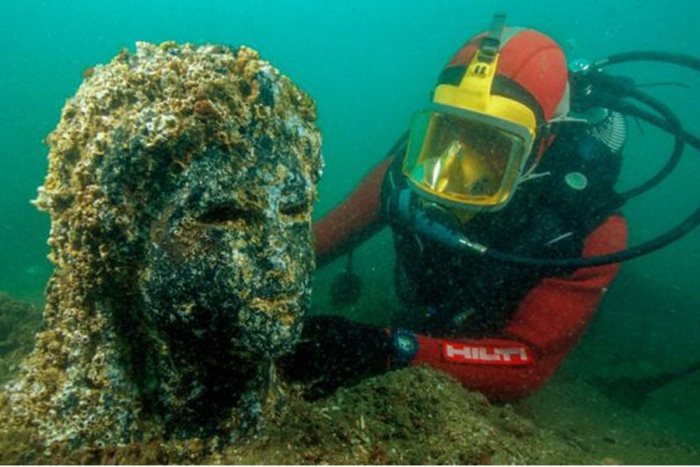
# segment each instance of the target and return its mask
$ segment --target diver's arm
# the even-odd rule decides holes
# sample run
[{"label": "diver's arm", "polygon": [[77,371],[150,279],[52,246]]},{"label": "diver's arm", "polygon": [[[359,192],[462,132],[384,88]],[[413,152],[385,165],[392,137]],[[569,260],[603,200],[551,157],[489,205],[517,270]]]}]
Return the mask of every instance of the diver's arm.
[{"label": "diver's arm", "polygon": [[394,158],[390,157],[384,160],[370,171],[346,200],[321,219],[314,223],[315,250],[318,266],[322,266],[340,256],[355,247],[380,230],[385,224],[382,208],[381,194],[383,180],[387,170]]},{"label": "diver's arm", "polygon": [[[614,278],[619,268],[618,264],[576,270],[571,276],[546,278],[524,297],[512,321],[497,339],[464,340],[460,339],[446,340],[417,336],[419,349],[410,364],[426,364],[451,374],[460,380],[466,387],[482,392],[492,400],[505,401],[517,399],[531,394],[549,379],[568,353],[576,344],[592,318],[606,288]],[[625,220],[619,216],[613,216],[592,232],[586,241],[582,256],[587,257],[610,253],[624,249],[627,242],[627,228]]]}]

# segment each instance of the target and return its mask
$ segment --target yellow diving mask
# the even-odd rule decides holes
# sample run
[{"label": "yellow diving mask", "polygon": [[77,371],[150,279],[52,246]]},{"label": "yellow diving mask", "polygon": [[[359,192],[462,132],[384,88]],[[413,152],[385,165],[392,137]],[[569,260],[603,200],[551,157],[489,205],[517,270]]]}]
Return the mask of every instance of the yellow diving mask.
[{"label": "yellow diving mask", "polygon": [[509,200],[517,184],[518,178],[532,148],[533,131],[514,122],[472,111],[446,106],[437,106],[433,109],[417,113],[412,122],[408,146],[402,169],[412,187],[428,198],[448,206],[471,209],[500,209]]},{"label": "yellow diving mask", "polygon": [[479,47],[466,67],[452,67],[445,79],[441,79],[433,95],[433,107],[414,115],[402,170],[412,188],[425,198],[443,205],[472,211],[501,209],[511,199],[532,149],[538,126],[538,118],[532,108],[522,102],[494,92],[493,86],[498,64],[506,15],[496,14],[490,33],[480,39]]}]

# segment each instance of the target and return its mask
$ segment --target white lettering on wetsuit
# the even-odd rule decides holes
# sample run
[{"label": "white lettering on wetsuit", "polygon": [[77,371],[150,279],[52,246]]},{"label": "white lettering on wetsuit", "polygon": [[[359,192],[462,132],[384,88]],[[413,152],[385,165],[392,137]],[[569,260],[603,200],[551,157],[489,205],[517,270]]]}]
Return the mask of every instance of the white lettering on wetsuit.
[{"label": "white lettering on wetsuit", "polygon": [[443,343],[443,358],[447,361],[455,363],[489,364],[492,365],[524,365],[532,362],[532,357],[529,350],[525,347],[476,346],[465,344]]}]

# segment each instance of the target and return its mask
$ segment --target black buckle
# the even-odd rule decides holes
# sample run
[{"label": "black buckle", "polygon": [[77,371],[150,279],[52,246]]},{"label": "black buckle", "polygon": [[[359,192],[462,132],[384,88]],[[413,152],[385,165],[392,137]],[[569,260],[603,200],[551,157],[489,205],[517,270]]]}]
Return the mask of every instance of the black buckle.
[{"label": "black buckle", "polygon": [[492,63],[495,59],[499,51],[500,46],[507,15],[504,13],[496,13],[493,18],[490,30],[487,36],[482,41],[479,49],[478,58],[481,61],[488,63]]}]

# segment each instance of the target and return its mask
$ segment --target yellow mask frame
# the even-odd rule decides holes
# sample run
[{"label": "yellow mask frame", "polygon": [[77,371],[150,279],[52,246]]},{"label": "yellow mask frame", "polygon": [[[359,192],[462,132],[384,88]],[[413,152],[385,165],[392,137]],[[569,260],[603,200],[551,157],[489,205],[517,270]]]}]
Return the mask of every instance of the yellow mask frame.
[{"label": "yellow mask frame", "polygon": [[[538,124],[534,111],[522,103],[502,96],[492,94],[492,87],[498,64],[500,41],[505,20],[496,16],[491,32],[482,41],[481,46],[470,62],[458,85],[440,83],[434,91],[432,109],[417,113],[413,118],[407,151],[402,170],[410,185],[421,194],[437,202],[465,209],[500,209],[510,200],[531,152]],[[464,131],[453,131],[454,142],[443,141],[450,132],[444,129],[448,120],[454,125],[462,124]],[[479,182],[487,181],[486,188],[477,189]],[[499,155],[495,150],[499,146],[504,153]]]}]

